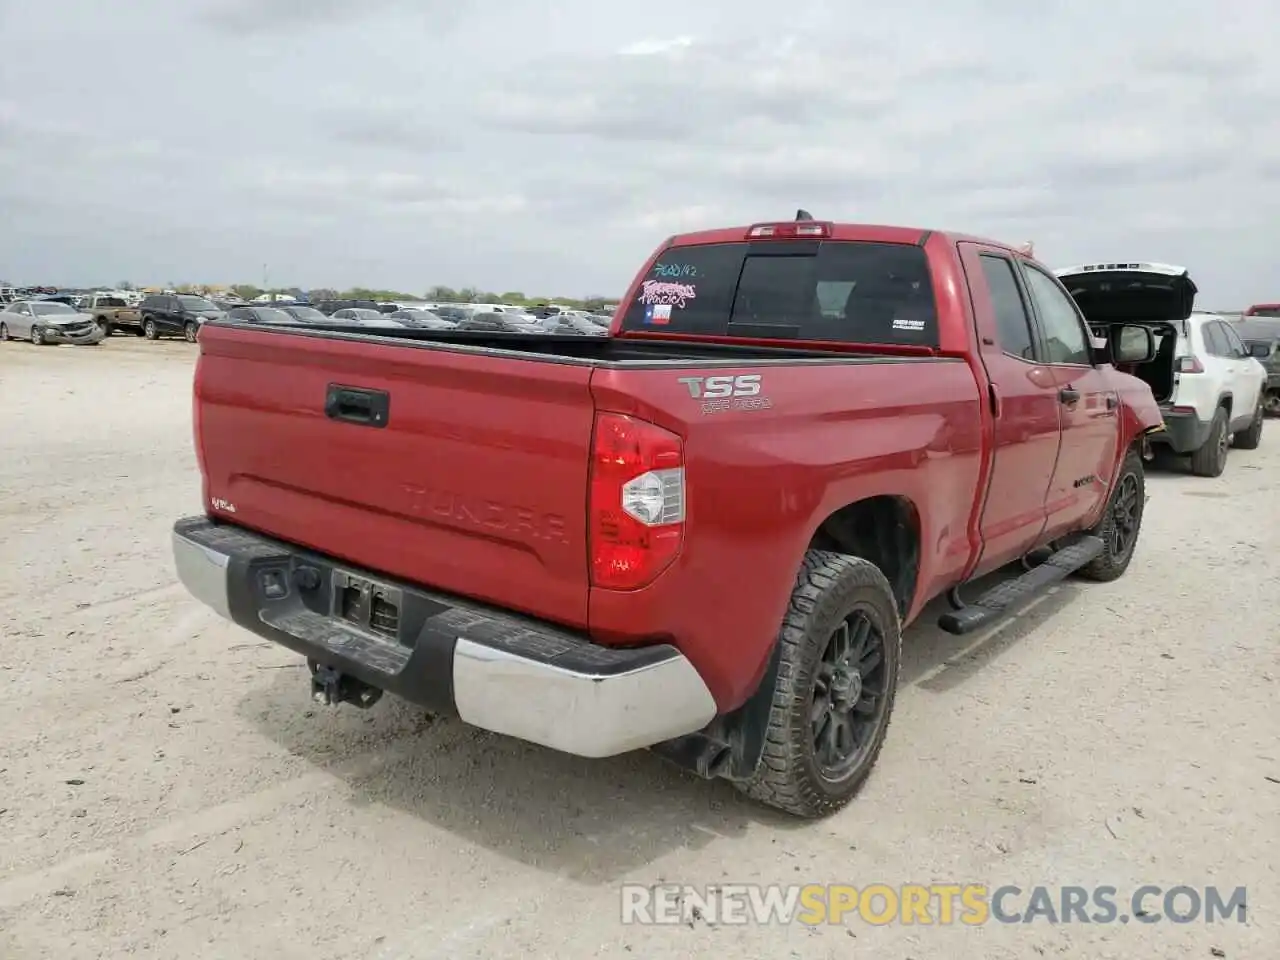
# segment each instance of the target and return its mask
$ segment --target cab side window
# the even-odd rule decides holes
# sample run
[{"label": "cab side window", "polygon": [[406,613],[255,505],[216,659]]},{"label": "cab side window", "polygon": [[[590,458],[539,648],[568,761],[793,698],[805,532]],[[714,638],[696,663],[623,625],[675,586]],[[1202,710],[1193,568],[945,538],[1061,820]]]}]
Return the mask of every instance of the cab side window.
[{"label": "cab side window", "polygon": [[1089,342],[1084,325],[1073,301],[1052,277],[1030,264],[1024,263],[1023,270],[1042,330],[1045,343],[1044,363],[1092,366]]},{"label": "cab side window", "polygon": [[983,254],[979,257],[991,299],[1000,348],[1006,354],[1030,361],[1035,361],[1035,351],[1027,309],[1011,261],[1003,257]]}]

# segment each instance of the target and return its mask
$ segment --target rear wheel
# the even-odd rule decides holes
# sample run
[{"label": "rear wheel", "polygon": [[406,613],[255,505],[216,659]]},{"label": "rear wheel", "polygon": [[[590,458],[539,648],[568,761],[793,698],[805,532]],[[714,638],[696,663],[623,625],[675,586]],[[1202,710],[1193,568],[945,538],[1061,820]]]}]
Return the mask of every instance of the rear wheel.
[{"label": "rear wheel", "polygon": [[1233,435],[1233,446],[1239,449],[1250,450],[1257,449],[1260,444],[1265,418],[1263,403],[1260,398],[1252,420],[1246,429]]},{"label": "rear wheel", "polygon": [[1267,391],[1264,400],[1264,406],[1266,414],[1270,416],[1280,416],[1280,390],[1271,389]]},{"label": "rear wheel", "polygon": [[184,326],[184,334],[185,338],[188,342],[195,343],[197,340],[198,327],[194,322],[188,321]]},{"label": "rear wheel", "polygon": [[143,334],[146,339],[151,340],[157,340],[159,336],[158,328],[153,318],[146,318],[143,323]]},{"label": "rear wheel", "polygon": [[1216,411],[1210,429],[1209,436],[1205,443],[1191,455],[1191,469],[1194,474],[1205,477],[1217,477],[1222,475],[1226,466],[1230,436],[1228,429],[1228,416],[1226,408],[1220,406]]},{"label": "rear wheel", "polygon": [[805,556],[778,638],[780,662],[766,727],[764,752],[753,778],[737,786],[755,800],[798,816],[813,818],[837,811],[854,797],[870,773],[884,743],[895,696],[900,661],[901,633],[895,598],[882,572],[868,561],[834,552],[811,550]]},{"label": "rear wheel", "polygon": [[1131,448],[1125,457],[1102,520],[1090,533],[1102,540],[1104,545],[1103,553],[1078,571],[1078,575],[1089,580],[1104,582],[1115,580],[1124,573],[1132,558],[1139,534],[1146,501],[1144,466],[1138,450]]},{"label": "rear wheel", "polygon": [[109,337],[115,332],[115,326],[106,317],[102,317],[97,320],[98,325],[102,332],[104,337]]},{"label": "rear wheel", "polygon": [[0,322],[0,343],[11,339],[6,324]]}]

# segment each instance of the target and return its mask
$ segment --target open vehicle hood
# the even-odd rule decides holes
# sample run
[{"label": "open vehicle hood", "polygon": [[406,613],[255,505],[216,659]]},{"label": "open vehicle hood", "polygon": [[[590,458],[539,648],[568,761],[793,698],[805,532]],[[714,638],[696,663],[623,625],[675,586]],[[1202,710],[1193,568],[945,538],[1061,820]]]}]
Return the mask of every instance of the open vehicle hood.
[{"label": "open vehicle hood", "polygon": [[1088,264],[1057,270],[1056,275],[1075,300],[1090,323],[1161,321],[1180,323],[1191,316],[1198,290],[1185,267],[1154,262],[1127,262]]}]

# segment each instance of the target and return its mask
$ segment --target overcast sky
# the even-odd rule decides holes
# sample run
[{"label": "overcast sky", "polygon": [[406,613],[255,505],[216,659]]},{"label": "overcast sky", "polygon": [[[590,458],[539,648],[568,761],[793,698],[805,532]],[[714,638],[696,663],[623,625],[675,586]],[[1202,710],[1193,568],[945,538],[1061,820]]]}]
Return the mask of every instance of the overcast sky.
[{"label": "overcast sky", "polygon": [[821,218],[964,230],[1012,242],[1035,241],[1037,256],[1053,267],[1114,258],[1163,260],[1190,266],[1205,307],[1227,309],[1280,296],[1280,3],[1163,0],[957,0],[953,3],[720,0],[611,4],[581,0],[136,0],[115,4],[77,0],[0,0],[0,277],[18,283],[262,283],[265,263],[271,285],[390,287],[420,292],[435,284],[565,295],[618,294],[651,247],[675,231],[788,217],[801,205]]}]

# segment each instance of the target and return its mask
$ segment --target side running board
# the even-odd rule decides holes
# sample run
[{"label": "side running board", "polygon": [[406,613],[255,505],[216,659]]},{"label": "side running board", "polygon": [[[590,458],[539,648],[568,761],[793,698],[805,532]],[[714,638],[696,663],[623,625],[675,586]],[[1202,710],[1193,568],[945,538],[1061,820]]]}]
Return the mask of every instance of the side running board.
[{"label": "side running board", "polygon": [[954,635],[964,635],[1001,618],[1007,611],[1020,605],[1053,584],[1061,581],[1102,554],[1105,546],[1102,540],[1094,536],[1083,536],[1053,554],[1044,562],[1014,579],[1000,584],[961,609],[943,614],[937,624],[942,630]]}]

